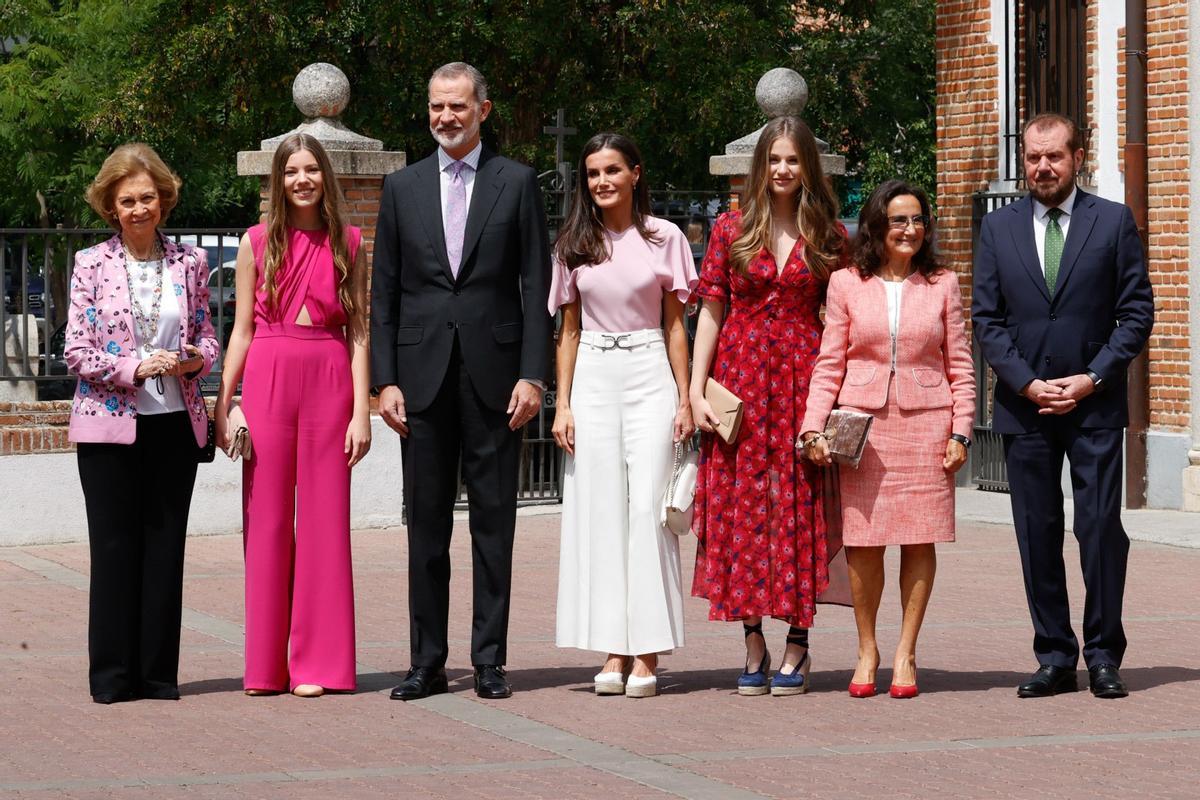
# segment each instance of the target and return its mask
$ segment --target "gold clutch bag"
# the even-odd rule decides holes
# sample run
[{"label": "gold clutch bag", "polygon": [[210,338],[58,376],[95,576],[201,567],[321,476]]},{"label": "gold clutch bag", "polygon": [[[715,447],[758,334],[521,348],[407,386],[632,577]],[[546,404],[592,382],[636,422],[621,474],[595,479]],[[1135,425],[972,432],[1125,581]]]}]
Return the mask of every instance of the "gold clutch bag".
[{"label": "gold clutch bag", "polygon": [[711,377],[707,379],[704,396],[720,420],[715,432],[727,443],[731,443],[737,436],[743,416],[743,401]]},{"label": "gold clutch bag", "polygon": [[840,409],[835,409],[830,413],[824,434],[828,442],[831,455],[835,462],[857,468],[862,457],[874,417],[870,414]]}]

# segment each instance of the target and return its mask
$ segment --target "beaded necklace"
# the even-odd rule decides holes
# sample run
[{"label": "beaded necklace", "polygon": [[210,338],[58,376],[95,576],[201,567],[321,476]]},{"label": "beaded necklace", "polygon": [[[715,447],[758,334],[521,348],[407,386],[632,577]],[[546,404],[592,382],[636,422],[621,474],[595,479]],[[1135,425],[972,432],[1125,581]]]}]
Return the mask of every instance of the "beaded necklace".
[{"label": "beaded necklace", "polygon": [[[126,244],[122,242],[125,255],[125,270],[130,291],[131,309],[144,352],[150,353],[154,350],[153,343],[157,335],[160,317],[164,255],[160,242],[156,240],[149,259],[144,261],[135,257]],[[144,309],[134,288],[134,278],[129,266],[131,262],[146,264],[146,268],[139,271],[139,283],[144,286],[149,286],[153,282],[151,290],[153,299],[149,311]]]}]

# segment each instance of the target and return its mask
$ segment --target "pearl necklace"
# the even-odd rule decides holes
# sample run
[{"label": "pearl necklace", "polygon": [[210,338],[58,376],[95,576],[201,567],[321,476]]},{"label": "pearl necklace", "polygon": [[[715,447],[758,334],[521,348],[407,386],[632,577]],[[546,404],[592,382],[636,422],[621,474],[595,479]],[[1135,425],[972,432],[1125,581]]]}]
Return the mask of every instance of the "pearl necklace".
[{"label": "pearl necklace", "polygon": [[[157,335],[161,308],[163,267],[165,259],[160,242],[156,240],[149,259],[138,259],[123,241],[122,245],[125,253],[125,268],[131,303],[131,309],[141,342],[142,350],[148,354],[154,351],[153,343]],[[153,283],[151,290],[153,299],[149,311],[143,308],[134,289],[134,281],[130,266],[131,261],[154,266],[139,271],[139,282],[146,287]]]}]

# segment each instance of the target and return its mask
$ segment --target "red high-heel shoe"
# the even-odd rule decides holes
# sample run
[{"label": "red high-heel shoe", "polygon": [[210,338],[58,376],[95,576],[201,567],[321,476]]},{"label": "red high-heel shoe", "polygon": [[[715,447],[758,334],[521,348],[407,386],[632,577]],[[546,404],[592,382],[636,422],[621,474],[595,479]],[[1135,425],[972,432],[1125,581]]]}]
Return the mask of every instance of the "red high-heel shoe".
[{"label": "red high-heel shoe", "polygon": [[876,695],[877,691],[875,682],[867,683],[857,683],[851,682],[849,685],[849,696],[856,698],[868,698]]},{"label": "red high-heel shoe", "polygon": [[907,685],[897,685],[893,683],[890,687],[889,694],[892,698],[899,699],[907,699],[916,697],[919,693],[917,684]]}]

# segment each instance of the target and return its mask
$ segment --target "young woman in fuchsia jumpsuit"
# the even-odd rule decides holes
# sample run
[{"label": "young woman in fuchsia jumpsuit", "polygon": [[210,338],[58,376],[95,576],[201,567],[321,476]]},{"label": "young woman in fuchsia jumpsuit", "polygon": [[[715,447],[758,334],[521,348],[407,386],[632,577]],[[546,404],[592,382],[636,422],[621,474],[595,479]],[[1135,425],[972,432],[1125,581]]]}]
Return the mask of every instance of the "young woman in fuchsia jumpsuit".
[{"label": "young woman in fuchsia jumpsuit", "polygon": [[[273,159],[267,220],[249,230],[238,254],[237,297],[254,301],[238,303],[217,410],[218,441],[228,448],[233,430],[245,421],[253,448],[244,468],[244,530],[246,573],[246,657],[244,687],[248,695],[291,692],[304,697],[355,689],[355,636],[350,544],[350,468],[366,454],[370,444],[364,252],[359,229],[341,223],[337,180],[322,146],[309,135],[296,134],[281,142]],[[233,402],[239,380],[243,381],[241,404]]]}]

